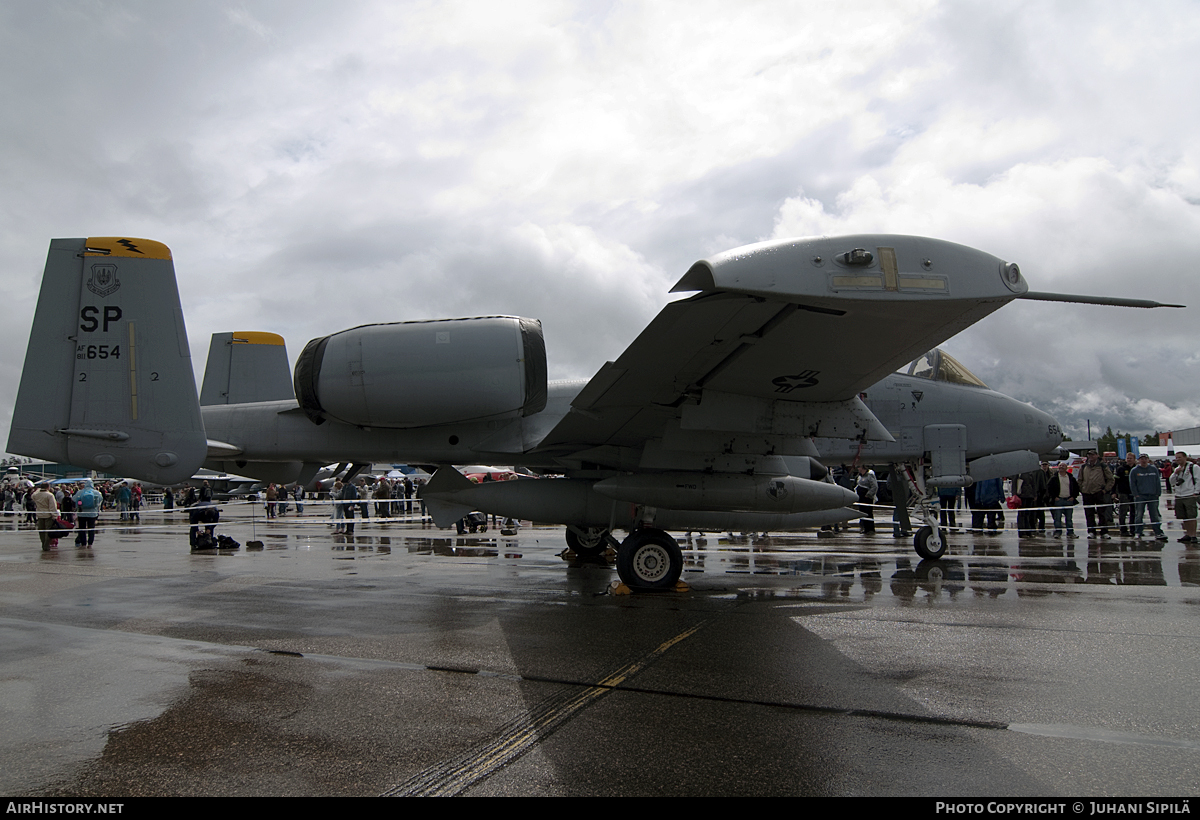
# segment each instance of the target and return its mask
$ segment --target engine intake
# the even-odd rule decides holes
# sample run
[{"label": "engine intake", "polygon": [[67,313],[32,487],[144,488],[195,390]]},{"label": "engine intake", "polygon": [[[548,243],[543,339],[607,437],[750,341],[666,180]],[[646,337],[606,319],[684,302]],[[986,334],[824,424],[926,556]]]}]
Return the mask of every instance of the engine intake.
[{"label": "engine intake", "polygon": [[302,410],[316,424],[332,419],[363,427],[402,428],[523,416],[543,410],[547,399],[547,363],[540,321],[507,315],[472,318],[364,325],[310,341],[298,358],[294,371],[294,392]]}]

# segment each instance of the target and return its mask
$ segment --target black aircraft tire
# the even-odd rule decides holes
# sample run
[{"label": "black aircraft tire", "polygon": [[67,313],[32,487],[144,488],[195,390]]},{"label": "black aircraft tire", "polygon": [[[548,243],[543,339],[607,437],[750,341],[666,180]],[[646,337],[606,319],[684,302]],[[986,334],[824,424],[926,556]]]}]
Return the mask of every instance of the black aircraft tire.
[{"label": "black aircraft tire", "polygon": [[622,543],[617,555],[617,570],[621,581],[631,588],[639,589],[660,590],[673,588],[681,575],[683,566],[683,556],[677,542],[668,533],[652,528],[642,528],[631,533]]},{"label": "black aircraft tire", "polygon": [[936,541],[933,540],[933,529],[929,526],[922,526],[914,536],[914,548],[920,557],[927,560],[938,560],[946,553],[947,545],[944,537]]},{"label": "black aircraft tire", "polygon": [[568,527],[565,532],[565,539],[569,548],[579,556],[590,558],[602,556],[607,548],[608,531],[597,528],[585,528],[582,535],[576,532],[572,528]]}]

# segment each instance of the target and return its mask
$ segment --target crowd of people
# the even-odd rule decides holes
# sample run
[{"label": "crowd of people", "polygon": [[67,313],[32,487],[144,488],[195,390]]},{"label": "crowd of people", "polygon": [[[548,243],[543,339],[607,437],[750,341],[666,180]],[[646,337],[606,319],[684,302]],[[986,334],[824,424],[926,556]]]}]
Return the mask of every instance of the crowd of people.
[{"label": "crowd of people", "polygon": [[[1018,537],[1042,536],[1076,538],[1074,509],[1082,503],[1088,538],[1106,540],[1115,532],[1125,538],[1141,538],[1148,533],[1157,541],[1167,541],[1159,503],[1166,494],[1183,530],[1182,544],[1198,544],[1196,528],[1200,498],[1200,468],[1184,451],[1176,452],[1174,459],[1154,462],[1145,454],[1105,461],[1094,450],[1074,470],[1066,463],[1041,462],[1039,468],[1011,477],[980,480],[965,489],[939,488],[940,525],[955,531],[961,503],[970,514],[970,533],[997,533],[1005,527],[1005,511],[1015,511]],[[75,546],[92,547],[97,519],[103,510],[114,510],[122,521],[139,521],[144,499],[143,487],[133,482],[80,480],[75,482],[41,482],[31,487],[7,481],[1,488],[3,511],[36,524],[43,550],[53,549],[62,533],[75,528]],[[318,500],[333,499],[331,522],[337,533],[353,536],[356,516],[369,519],[372,504],[379,519],[425,512],[416,481],[408,476],[335,482],[330,489],[317,489]],[[891,507],[893,535],[898,538],[913,534],[908,511],[910,479],[905,465],[892,464],[883,483],[866,464],[850,470],[845,464],[831,470],[831,480],[856,492],[862,533],[874,533],[876,506]],[[203,546],[206,534],[211,541],[218,514],[208,480],[197,486],[163,492],[163,509],[189,508],[192,547]],[[290,502],[303,515],[306,493],[301,486],[270,483],[263,492],[267,519],[287,514]],[[1047,511],[1053,528],[1047,526]]]},{"label": "crowd of people", "polygon": [[143,491],[140,485],[113,480],[95,481],[88,479],[79,479],[72,482],[45,482],[24,485],[6,482],[0,490],[3,512],[7,514],[25,514],[31,524],[35,517],[33,495],[42,484],[50,488],[59,510],[67,514],[75,514],[71,502],[74,495],[88,486],[103,497],[103,510],[118,510],[121,520],[138,520],[144,499]]},{"label": "crowd of people", "polygon": [[[331,519],[336,534],[354,535],[355,518],[370,519],[372,505],[376,517],[381,519],[411,515],[415,512],[424,513],[424,506],[417,496],[420,480],[409,476],[368,478],[364,476],[349,481],[335,480],[329,488],[320,485],[314,494],[318,501],[333,500]],[[289,513],[290,504],[294,504],[297,514],[303,514],[307,494],[301,486],[270,483],[262,492],[266,517],[271,520]]]},{"label": "crowd of people", "polygon": [[9,484],[3,486],[3,511],[8,514],[25,516],[26,521],[36,525],[43,552],[56,547],[60,536],[75,528],[75,546],[90,548],[94,545],[96,520],[105,504],[120,508],[122,519],[140,514],[141,492],[135,493],[124,485],[125,493],[107,483],[101,485],[103,492],[89,478],[72,483],[51,485],[47,480],[28,487]]},{"label": "crowd of people", "polygon": [[[419,503],[416,497],[418,482],[407,476],[390,478],[384,477],[375,478],[370,486],[367,477],[360,477],[348,483],[338,479],[328,489],[321,485],[313,495],[320,501],[332,499],[335,503],[335,518],[354,518],[354,509],[344,514],[345,508],[354,507],[364,519],[370,516],[370,505],[374,506],[376,518],[395,517],[412,513]],[[297,514],[303,514],[307,493],[299,484],[289,485],[269,483],[262,493],[267,518],[271,519],[286,515],[294,503]]]},{"label": "crowd of people", "polygon": [[[97,520],[102,512],[116,513],[120,521],[139,524],[146,496],[141,484],[122,480],[79,479],[74,481],[6,482],[0,487],[0,506],[5,514],[21,517],[27,523],[36,525],[43,551],[54,549],[60,539],[75,530],[74,545],[88,549],[94,546]],[[178,506],[191,507],[191,543],[196,547],[200,524],[216,523],[213,490],[205,480],[199,487],[189,487],[181,491],[164,490],[162,500],[163,508],[169,510]],[[204,508],[212,508],[207,514]]]},{"label": "crowd of people", "polygon": [[[101,512],[115,512],[121,521],[138,522],[147,497],[140,484],[130,481],[81,479],[73,482],[53,481],[6,481],[0,489],[0,505],[3,511],[37,527],[44,550],[52,549],[67,531],[76,529],[76,546],[92,547],[95,537],[95,523]],[[424,504],[416,497],[420,479],[404,477],[379,477],[369,484],[366,476],[350,482],[335,481],[331,487],[319,486],[313,496],[322,501],[333,500],[332,520],[338,533],[353,534],[355,515],[368,518],[372,504],[379,519],[424,512]],[[206,480],[197,485],[162,490],[161,504],[164,510],[182,509],[188,512],[191,525],[190,545],[203,548],[207,540],[215,539],[213,531],[220,515],[210,483]],[[267,519],[287,514],[293,505],[297,514],[303,514],[307,492],[298,484],[288,485],[269,483],[262,491],[251,495],[247,500],[264,503]]]},{"label": "crowd of people", "polygon": [[[1074,469],[1065,462],[1054,465],[1044,462],[1036,469],[1005,479],[997,478],[978,481],[965,489],[939,488],[940,526],[958,530],[956,514],[962,502],[971,517],[967,531],[996,533],[1005,527],[1005,511],[1015,511],[1018,537],[1046,536],[1048,511],[1052,522],[1050,538],[1077,537],[1073,511],[1082,503],[1087,535],[1092,539],[1109,540],[1114,532],[1125,538],[1141,538],[1148,534],[1157,541],[1169,540],[1163,528],[1160,500],[1166,495],[1172,496],[1171,505],[1184,533],[1179,542],[1196,545],[1197,503],[1200,499],[1200,469],[1186,452],[1177,451],[1173,460],[1152,461],[1148,455],[1129,454],[1124,458],[1105,461],[1094,450]],[[843,465],[833,471],[834,481],[855,491],[859,498],[860,530],[867,534],[875,531],[874,511],[878,501],[892,504],[894,537],[911,535],[908,511],[908,481],[904,478],[902,465],[890,465],[887,482],[880,482],[873,470],[861,464],[855,472]]]}]

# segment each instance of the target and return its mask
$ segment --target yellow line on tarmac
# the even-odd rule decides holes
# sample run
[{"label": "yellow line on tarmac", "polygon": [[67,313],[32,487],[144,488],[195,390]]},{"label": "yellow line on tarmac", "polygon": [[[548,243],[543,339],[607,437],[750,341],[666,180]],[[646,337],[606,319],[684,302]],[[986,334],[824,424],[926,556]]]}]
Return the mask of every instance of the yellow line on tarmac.
[{"label": "yellow line on tarmac", "polygon": [[547,736],[582,709],[609,693],[674,647],[694,634],[706,624],[707,619],[662,643],[644,657],[623,667],[580,692],[564,697],[554,698],[511,724],[497,736],[476,747],[433,766],[384,792],[382,796],[455,796],[531,749],[539,740]]}]

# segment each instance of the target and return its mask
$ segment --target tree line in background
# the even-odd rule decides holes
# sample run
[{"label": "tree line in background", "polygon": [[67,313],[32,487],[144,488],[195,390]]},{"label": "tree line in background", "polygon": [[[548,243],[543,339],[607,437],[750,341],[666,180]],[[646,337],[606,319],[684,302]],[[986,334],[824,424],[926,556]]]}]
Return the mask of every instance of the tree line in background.
[{"label": "tree line in background", "polygon": [[[1160,442],[1158,430],[1139,439],[1133,434],[1114,432],[1109,425],[1103,435],[1097,438],[1097,448],[1099,452],[1118,452],[1117,441],[1122,440],[1126,441],[1126,451],[1132,451],[1132,441],[1136,439],[1141,446],[1158,446]],[[1070,437],[1065,437],[1063,441],[1071,441]]]}]

